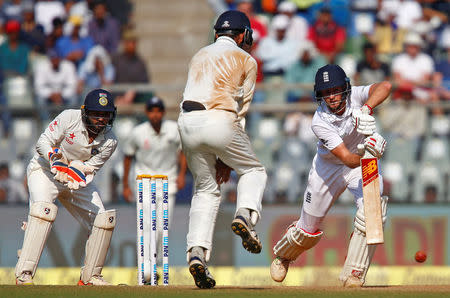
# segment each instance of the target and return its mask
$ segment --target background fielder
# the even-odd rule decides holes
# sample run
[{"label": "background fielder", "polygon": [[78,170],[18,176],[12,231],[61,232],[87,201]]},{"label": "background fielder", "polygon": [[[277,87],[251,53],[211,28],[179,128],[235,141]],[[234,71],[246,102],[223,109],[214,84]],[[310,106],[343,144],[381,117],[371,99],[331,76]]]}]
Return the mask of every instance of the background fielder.
[{"label": "background fielder", "polygon": [[29,201],[30,209],[20,256],[15,269],[16,284],[32,284],[40,257],[58,209],[54,203],[57,197],[60,202],[90,233],[86,245],[84,265],[81,270],[79,285],[110,285],[102,277],[101,273],[110,243],[111,238],[116,222],[116,210],[105,210],[98,191],[92,180],[95,174],[111,156],[117,147],[117,139],[110,130],[115,118],[116,110],[111,95],[107,90],[95,89],[87,94],[81,110],[65,110],[55,118],[41,135],[36,145],[36,151],[27,168],[27,179],[30,196]]},{"label": "background fielder", "polygon": [[[271,275],[274,280],[279,282],[283,281],[288,271],[289,263],[295,260],[300,254],[316,245],[321,238],[323,233],[320,229],[320,225],[333,203],[347,188],[354,196],[357,209],[354,232],[350,242],[346,260],[340,278],[345,286],[362,286],[376,246],[369,247],[366,243],[365,233],[360,163],[361,156],[365,149],[370,151],[375,157],[380,158],[384,152],[385,142],[382,136],[376,133],[369,137],[375,130],[375,119],[371,116],[372,109],[384,101],[390,94],[391,86],[389,82],[383,82],[367,86],[351,87],[349,79],[339,65],[327,65],[317,70],[314,87],[316,99],[319,104],[312,121],[312,129],[319,140],[317,146],[317,153],[313,160],[304,197],[300,219],[289,227],[286,233],[273,249],[276,257],[271,266]],[[387,198],[382,198],[383,222],[385,222]],[[383,191],[380,184],[380,193]]]},{"label": "background fielder", "polygon": [[189,231],[187,237],[187,245],[189,268],[197,286],[201,288],[210,288],[215,286],[215,281],[206,266],[212,247],[213,232],[221,198],[219,184],[228,180],[231,168],[239,175],[236,212],[232,225],[233,231],[242,238],[243,247],[253,253],[260,253],[262,246],[253,228],[260,216],[262,198],[267,176],[264,168],[254,154],[250,141],[244,129],[244,120],[252,99],[255,85],[257,66],[256,61],[243,49],[252,46],[252,33],[249,20],[244,13],[236,11],[225,11],[218,19],[214,27],[216,40],[213,44],[203,48],[193,57],[190,63],[187,83],[184,91],[178,123],[184,152],[187,159],[189,168],[194,178],[194,190],[189,217]]}]

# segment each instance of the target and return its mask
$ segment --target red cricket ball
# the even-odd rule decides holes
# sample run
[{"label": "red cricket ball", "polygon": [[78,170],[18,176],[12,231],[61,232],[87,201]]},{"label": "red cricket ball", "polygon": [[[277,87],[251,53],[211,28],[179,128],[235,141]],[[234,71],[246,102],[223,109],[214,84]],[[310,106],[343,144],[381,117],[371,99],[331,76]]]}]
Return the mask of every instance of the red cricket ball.
[{"label": "red cricket ball", "polygon": [[427,257],[426,253],[423,251],[420,250],[416,252],[415,256],[415,260],[420,263],[425,262]]}]

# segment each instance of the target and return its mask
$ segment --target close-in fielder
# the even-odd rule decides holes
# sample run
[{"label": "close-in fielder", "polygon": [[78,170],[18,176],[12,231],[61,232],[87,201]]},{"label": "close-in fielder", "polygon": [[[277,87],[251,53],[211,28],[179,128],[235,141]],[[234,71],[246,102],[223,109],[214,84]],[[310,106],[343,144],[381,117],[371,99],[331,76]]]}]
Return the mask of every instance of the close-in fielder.
[{"label": "close-in fielder", "polygon": [[237,190],[237,203],[235,217],[231,224],[234,233],[241,237],[244,248],[252,253],[260,253],[262,246],[254,228],[260,216],[262,198],[267,177],[265,169],[258,160],[252,149],[250,141],[244,129],[243,123],[252,99],[255,85],[257,68],[256,61],[242,48],[251,47],[252,41],[250,22],[246,15],[238,11],[225,11],[218,19],[214,27],[216,40],[214,43],[201,49],[191,60],[178,123],[183,149],[191,172],[194,178],[194,192],[191,204],[189,219],[189,229],[187,237],[187,257],[190,271],[198,288],[211,288],[215,286],[215,280],[206,268],[212,248],[213,231],[221,199],[219,184],[228,180],[231,167],[239,176]]},{"label": "close-in fielder", "polygon": [[54,203],[57,197],[60,202],[90,233],[89,237],[86,243],[84,265],[81,270],[79,285],[110,285],[102,277],[101,273],[110,243],[116,220],[116,210],[105,210],[97,189],[92,181],[95,174],[111,156],[117,147],[117,142],[116,138],[110,129],[115,119],[116,111],[111,94],[107,91],[102,89],[96,89],[88,93],[80,110],[69,109],[64,111],[55,118],[41,135],[36,145],[36,151],[27,168],[27,179],[30,196],[29,201],[30,208],[22,247],[15,271],[17,285],[32,284],[35,273],[46,241],[57,213],[57,207]]},{"label": "close-in fielder", "polygon": [[[318,139],[317,153],[313,160],[304,197],[300,219],[289,226],[286,232],[273,249],[276,258],[272,263],[270,271],[273,280],[279,282],[283,281],[288,271],[289,264],[297,259],[300,254],[316,245],[321,238],[323,233],[320,229],[321,223],[334,202],[343,193],[346,188],[353,194],[357,208],[354,225],[354,230],[350,241],[347,256],[340,278],[345,287],[362,286],[373,255],[375,251],[376,245],[368,246],[366,242],[360,162],[364,150],[368,150],[373,155],[378,158],[382,156],[386,142],[382,136],[375,132],[376,127],[374,118],[371,114],[373,109],[381,103],[389,96],[391,88],[390,83],[385,81],[367,86],[352,87],[348,78],[342,68],[337,65],[327,65],[317,70],[314,89],[316,99],[319,105],[312,120],[312,129]],[[387,197],[383,197],[381,201],[383,222],[386,218]]]}]

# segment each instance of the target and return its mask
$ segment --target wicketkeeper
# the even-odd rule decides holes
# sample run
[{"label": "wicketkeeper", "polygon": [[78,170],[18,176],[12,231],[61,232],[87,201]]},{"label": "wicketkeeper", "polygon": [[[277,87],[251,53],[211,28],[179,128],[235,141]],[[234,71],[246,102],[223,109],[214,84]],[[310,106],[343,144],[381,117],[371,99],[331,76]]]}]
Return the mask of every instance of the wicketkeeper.
[{"label": "wicketkeeper", "polygon": [[110,157],[116,149],[117,141],[111,130],[116,114],[116,108],[111,95],[108,91],[101,89],[96,89],[88,93],[80,110],[69,109],[64,111],[55,118],[41,135],[36,145],[36,151],[27,168],[27,177],[30,196],[28,222],[24,224],[25,232],[23,244],[15,271],[16,285],[33,284],[33,279],[46,241],[57,213],[57,207],[54,203],[57,198],[60,202],[90,233],[86,244],[84,265],[81,270],[79,285],[110,285],[102,277],[101,273],[116,222],[116,210],[105,210],[98,191],[92,180],[96,173]]},{"label": "wicketkeeper", "polygon": [[[270,271],[273,280],[279,282],[283,281],[288,271],[289,264],[294,261],[305,251],[315,246],[320,240],[323,234],[320,228],[322,222],[335,200],[347,189],[353,194],[357,208],[354,225],[353,235],[350,241],[346,260],[340,278],[344,286],[362,286],[373,255],[375,251],[376,245],[368,246],[366,242],[360,162],[364,150],[370,151],[375,157],[380,158],[383,154],[386,142],[382,136],[375,132],[376,126],[375,119],[372,115],[372,110],[386,99],[390,95],[391,84],[386,81],[366,86],[351,87],[349,79],[342,68],[337,65],[326,65],[318,70],[315,77],[315,97],[319,105],[312,120],[312,129],[318,139],[317,148],[317,153],[313,160],[304,197],[300,219],[292,224],[273,249],[276,258],[272,263]],[[383,197],[381,202],[383,222],[386,218],[387,198]],[[380,183],[380,195],[382,192],[382,184]]]}]

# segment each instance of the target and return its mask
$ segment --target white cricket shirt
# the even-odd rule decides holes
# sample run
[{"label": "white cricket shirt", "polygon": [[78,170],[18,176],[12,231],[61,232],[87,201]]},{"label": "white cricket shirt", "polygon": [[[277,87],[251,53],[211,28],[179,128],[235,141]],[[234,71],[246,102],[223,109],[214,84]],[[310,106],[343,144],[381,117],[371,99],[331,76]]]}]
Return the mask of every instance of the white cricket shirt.
[{"label": "white cricket shirt", "polygon": [[352,87],[351,96],[345,111],[342,115],[339,116],[331,113],[324,105],[319,106],[314,115],[311,126],[314,133],[319,140],[317,144],[317,154],[318,160],[326,161],[335,164],[344,164],[339,159],[330,152],[332,150],[342,143],[353,153],[357,153],[357,145],[363,143],[365,136],[358,133],[352,123],[352,110],[361,108],[367,100],[369,96],[370,85],[366,86]]},{"label": "white cricket shirt", "polygon": [[147,121],[136,126],[131,132],[123,147],[124,154],[130,156],[135,156],[136,161],[135,170],[137,175],[145,174],[156,175],[164,175],[168,176],[172,179],[176,178],[178,167],[178,159],[181,148],[181,142],[176,122],[169,120],[162,120],[161,129],[159,134],[156,133],[151,124]]},{"label": "white cricket shirt", "polygon": [[69,109],[59,114],[48,126],[37,141],[36,148],[36,153],[29,164],[36,163],[42,167],[50,169],[48,153],[51,152],[53,147],[59,147],[63,154],[69,161],[78,160],[84,161],[88,165],[93,167],[95,171],[98,171],[114,152],[117,146],[117,140],[114,134],[111,130],[105,133],[100,133],[93,142],[89,144],[89,137],[81,116],[81,110]]}]

